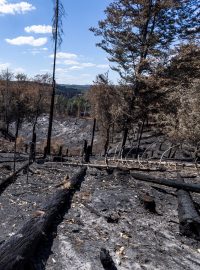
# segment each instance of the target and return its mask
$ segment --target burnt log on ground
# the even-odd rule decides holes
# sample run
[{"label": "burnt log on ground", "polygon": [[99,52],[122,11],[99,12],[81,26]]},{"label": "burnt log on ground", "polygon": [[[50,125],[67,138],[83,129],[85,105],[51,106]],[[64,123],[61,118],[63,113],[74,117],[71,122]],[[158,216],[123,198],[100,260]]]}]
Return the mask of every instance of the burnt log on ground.
[{"label": "burnt log on ground", "polygon": [[102,248],[100,252],[100,260],[104,269],[107,270],[117,270],[117,269],[113,260],[111,256],[110,255],[109,251],[104,248]]},{"label": "burnt log on ground", "polygon": [[28,162],[16,171],[4,179],[0,180],[0,195],[8,185],[14,182],[18,174],[22,171],[27,169],[32,163],[33,162]]},{"label": "burnt log on ground", "polygon": [[[3,160],[0,160],[0,163],[14,163],[14,161],[13,159],[9,160],[11,159],[5,160],[7,159]],[[28,158],[17,158],[15,161],[16,162],[23,162],[28,160]]]},{"label": "burnt log on ground", "polygon": [[200,193],[200,186],[199,184],[187,183],[183,183],[179,181],[172,179],[159,179],[152,176],[140,173],[130,172],[130,174],[134,179],[146,182],[157,184],[174,188],[179,189],[181,189],[192,192]]},{"label": "burnt log on ground", "polygon": [[[180,233],[186,236],[195,238],[200,239],[200,217],[198,212],[195,207],[195,205],[189,192],[181,189],[179,189],[178,191],[177,189],[178,209],[179,223],[179,227]],[[184,181],[179,174],[178,178],[181,183],[184,183]]]},{"label": "burnt log on ground", "polygon": [[[115,170],[123,171],[129,173],[130,170],[147,171],[147,172],[151,171],[160,172],[166,171],[166,169],[164,168],[160,168],[156,169],[146,168],[128,167],[115,165],[97,164],[88,163],[72,162],[65,162],[61,164],[65,166],[83,167],[85,166],[98,169],[107,170],[112,170],[117,169]],[[46,162],[46,164],[53,164],[53,162]]]},{"label": "burnt log on ground", "polygon": [[7,241],[1,245],[0,254],[0,270],[22,270],[33,269],[34,253],[37,253],[38,247],[51,226],[54,221],[67,205],[71,204],[71,199],[76,190],[80,185],[84,178],[86,173],[86,168],[81,168],[69,181],[70,185],[66,188],[64,187],[56,192],[38,211],[34,212],[31,219],[25,223],[25,225],[13,236]]}]

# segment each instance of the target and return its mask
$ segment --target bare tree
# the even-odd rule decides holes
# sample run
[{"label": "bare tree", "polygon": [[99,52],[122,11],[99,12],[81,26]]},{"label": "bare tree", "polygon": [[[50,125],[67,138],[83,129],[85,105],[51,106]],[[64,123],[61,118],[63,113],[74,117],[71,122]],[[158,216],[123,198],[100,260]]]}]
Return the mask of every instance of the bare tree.
[{"label": "bare tree", "polygon": [[56,81],[55,77],[56,73],[56,66],[57,50],[60,45],[61,45],[62,41],[63,30],[62,23],[62,19],[65,14],[64,8],[62,3],[60,0],[56,0],[55,4],[54,9],[53,26],[52,31],[54,43],[54,57],[53,66],[52,85],[52,93],[49,118],[49,123],[47,139],[46,153],[44,154],[50,154],[51,150],[51,144],[52,126],[53,122],[54,106],[55,101]]}]

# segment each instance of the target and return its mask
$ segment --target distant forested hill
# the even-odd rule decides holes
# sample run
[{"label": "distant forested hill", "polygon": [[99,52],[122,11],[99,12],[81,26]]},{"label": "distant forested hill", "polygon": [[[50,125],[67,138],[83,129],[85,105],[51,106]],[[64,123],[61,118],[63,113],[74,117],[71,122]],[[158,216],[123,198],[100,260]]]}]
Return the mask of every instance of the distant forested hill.
[{"label": "distant forested hill", "polygon": [[91,86],[89,85],[68,85],[60,84],[62,85],[57,85],[57,94],[61,94],[70,98],[72,98],[74,96],[81,94],[90,89]]}]

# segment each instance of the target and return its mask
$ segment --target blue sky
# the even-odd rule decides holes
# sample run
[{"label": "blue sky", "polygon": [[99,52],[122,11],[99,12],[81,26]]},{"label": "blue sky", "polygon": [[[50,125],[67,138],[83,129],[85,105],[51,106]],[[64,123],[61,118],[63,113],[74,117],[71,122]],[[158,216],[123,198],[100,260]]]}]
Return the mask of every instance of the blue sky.
[{"label": "blue sky", "polygon": [[[29,77],[47,72],[51,72],[52,68],[52,62],[53,44],[51,38],[51,22],[53,14],[53,0],[0,0],[0,70],[8,68],[15,73],[20,72],[26,73]],[[66,12],[66,16],[63,22],[64,30],[63,42],[58,52],[57,71],[57,82],[69,84],[89,84],[93,82],[97,74],[104,73],[109,70],[109,64],[107,56],[102,49],[97,48],[95,44],[98,40],[88,29],[92,26],[97,26],[97,22],[104,17],[104,10],[111,0],[62,0]],[[109,73],[110,79],[116,82],[117,78],[117,74],[110,70]]]}]

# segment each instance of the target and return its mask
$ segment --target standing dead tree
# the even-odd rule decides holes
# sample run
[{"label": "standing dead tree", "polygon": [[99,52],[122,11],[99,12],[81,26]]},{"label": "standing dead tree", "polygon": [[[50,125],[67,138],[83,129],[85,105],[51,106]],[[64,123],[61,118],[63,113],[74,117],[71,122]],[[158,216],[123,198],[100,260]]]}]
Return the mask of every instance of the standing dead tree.
[{"label": "standing dead tree", "polygon": [[63,17],[65,14],[64,8],[62,3],[61,0],[56,0],[55,6],[54,9],[53,26],[52,31],[54,43],[53,69],[52,82],[52,92],[50,110],[49,118],[49,122],[47,138],[47,142],[46,151],[45,155],[50,154],[51,150],[51,144],[52,126],[53,122],[54,106],[55,100],[56,82],[55,78],[56,72],[56,67],[57,51],[58,47],[60,47],[62,40],[63,31],[62,22]]}]

